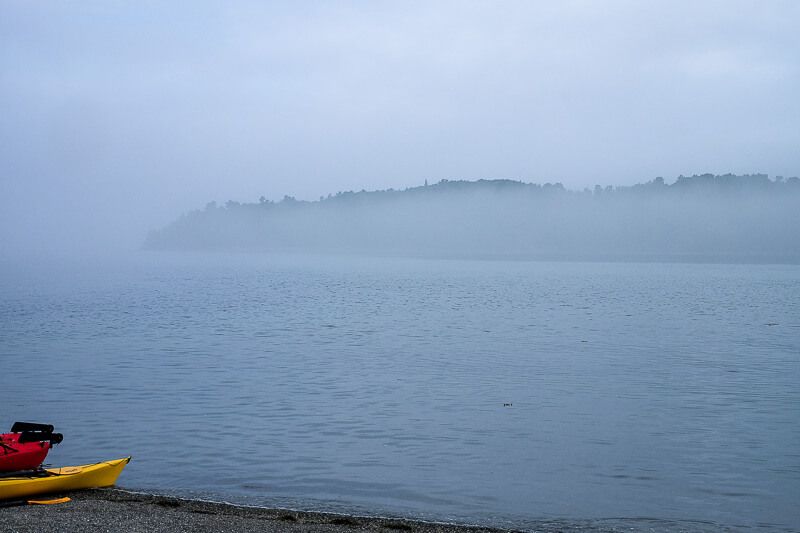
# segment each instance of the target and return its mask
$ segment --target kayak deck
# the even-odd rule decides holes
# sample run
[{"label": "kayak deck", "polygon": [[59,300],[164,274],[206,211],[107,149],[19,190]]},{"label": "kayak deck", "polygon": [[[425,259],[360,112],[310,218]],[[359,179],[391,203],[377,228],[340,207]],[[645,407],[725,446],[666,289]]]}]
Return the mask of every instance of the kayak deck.
[{"label": "kayak deck", "polygon": [[38,475],[34,474],[0,478],[0,500],[19,498],[41,494],[99,487],[113,486],[121,473],[132,457],[125,458],[90,464],[46,469],[46,475]]}]

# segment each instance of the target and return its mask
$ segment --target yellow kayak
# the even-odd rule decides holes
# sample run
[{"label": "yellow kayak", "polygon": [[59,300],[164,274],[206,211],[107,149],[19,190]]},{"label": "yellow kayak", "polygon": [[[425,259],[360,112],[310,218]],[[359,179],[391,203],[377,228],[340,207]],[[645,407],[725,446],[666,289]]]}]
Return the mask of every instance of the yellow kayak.
[{"label": "yellow kayak", "polygon": [[130,457],[120,459],[91,464],[45,469],[46,475],[30,475],[7,477],[0,477],[0,500],[20,498],[41,494],[91,488],[113,486],[123,469],[131,459]]}]

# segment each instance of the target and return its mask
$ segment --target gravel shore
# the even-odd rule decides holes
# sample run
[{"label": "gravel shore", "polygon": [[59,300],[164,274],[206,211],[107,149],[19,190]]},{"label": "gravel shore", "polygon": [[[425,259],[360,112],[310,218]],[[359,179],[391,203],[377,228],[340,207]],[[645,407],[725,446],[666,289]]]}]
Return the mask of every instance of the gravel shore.
[{"label": "gravel shore", "polygon": [[[364,531],[379,533],[498,533],[515,531],[485,527],[439,523],[397,518],[383,518],[243,506],[133,492],[122,489],[95,489],[43,496],[44,500],[68,495],[72,500],[63,504],[3,507],[0,501],[0,532],[34,532],[39,533],[62,532],[245,532],[312,533],[322,532],[345,533]],[[641,531],[650,533],[721,532],[731,529],[707,522],[681,522],[640,518],[636,519],[594,520],[544,520],[528,523],[524,529],[528,533],[628,533]]]},{"label": "gravel shore", "polygon": [[390,533],[394,532],[445,533],[464,531],[475,533],[495,533],[501,530],[484,528],[422,522],[399,519],[369,518],[322,513],[316,513],[237,506],[233,505],[142,494],[113,489],[99,489],[69,493],[70,502],[54,505],[30,505],[0,508],[0,530],[7,532],[65,532],[69,531],[138,532],[265,532],[299,533],[367,531]]}]

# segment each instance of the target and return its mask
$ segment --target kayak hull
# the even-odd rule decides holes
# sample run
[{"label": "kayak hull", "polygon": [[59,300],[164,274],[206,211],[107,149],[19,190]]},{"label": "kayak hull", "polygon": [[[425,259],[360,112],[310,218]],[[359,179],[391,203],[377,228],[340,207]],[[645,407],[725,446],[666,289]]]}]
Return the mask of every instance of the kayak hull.
[{"label": "kayak hull", "polygon": [[84,465],[45,469],[46,475],[42,476],[30,475],[24,475],[9,477],[0,477],[0,500],[19,499],[35,495],[100,487],[108,487],[114,484],[131,457]]}]

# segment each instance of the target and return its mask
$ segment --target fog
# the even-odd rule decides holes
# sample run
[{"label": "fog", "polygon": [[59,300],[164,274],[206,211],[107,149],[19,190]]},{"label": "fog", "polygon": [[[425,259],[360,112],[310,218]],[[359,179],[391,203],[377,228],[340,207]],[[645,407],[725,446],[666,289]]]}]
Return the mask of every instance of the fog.
[{"label": "fog", "polygon": [[800,242],[795,231],[800,225],[800,178],[770,180],[766,175],[681,177],[670,185],[661,178],[631,187],[568,191],[560,184],[527,184],[511,180],[449,181],[399,191],[341,192],[310,203],[287,197],[277,204],[262,197],[258,203],[229,202],[222,207],[212,203],[149,235],[147,247],[156,250],[272,251],[452,258],[753,262],[800,262]]},{"label": "fog", "polygon": [[[85,254],[138,249],[149,232],[208,202],[279,200],[286,194],[306,201],[341,190],[403,189],[441,180],[508,178],[538,183],[561,182],[569,190],[635,183],[693,173],[797,175],[800,171],[800,42],[796,38],[800,9],[796,2],[535,2],[269,3],[246,2],[177,4],[85,2],[77,4],[4,2],[0,22],[0,244],[4,256],[60,252]],[[431,228],[460,224],[473,239],[484,229],[469,227],[496,208],[480,200],[468,208],[468,221],[449,216],[448,206],[435,205],[415,216]],[[481,239],[489,248],[503,239]],[[502,238],[513,240],[513,227]]]}]

